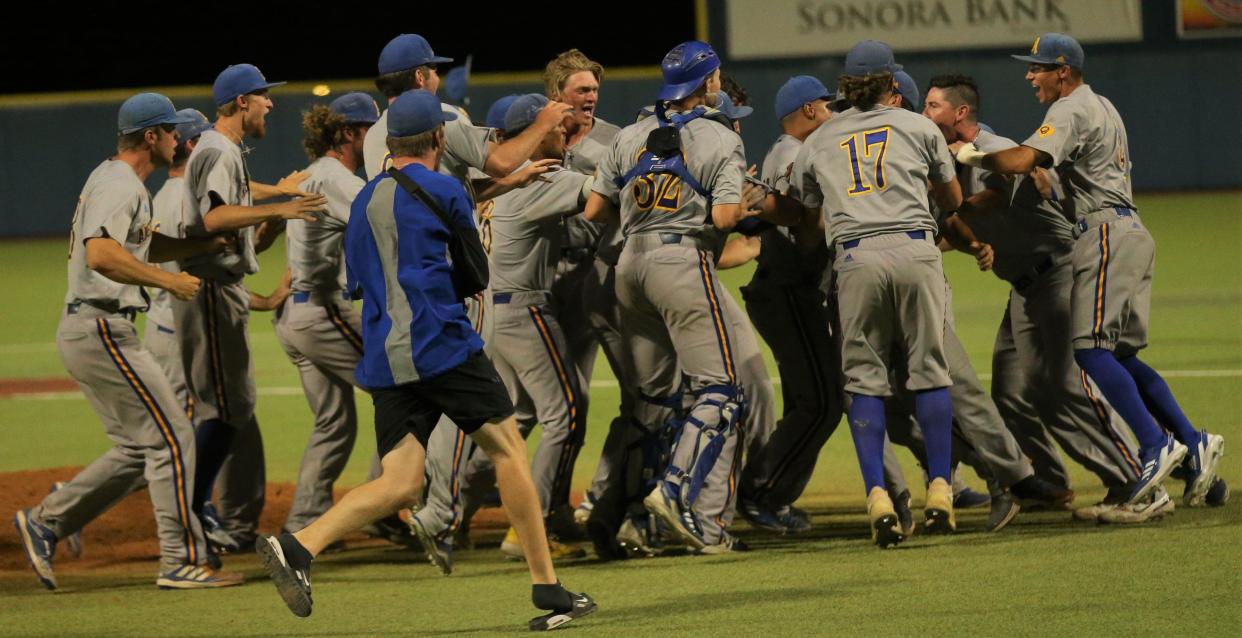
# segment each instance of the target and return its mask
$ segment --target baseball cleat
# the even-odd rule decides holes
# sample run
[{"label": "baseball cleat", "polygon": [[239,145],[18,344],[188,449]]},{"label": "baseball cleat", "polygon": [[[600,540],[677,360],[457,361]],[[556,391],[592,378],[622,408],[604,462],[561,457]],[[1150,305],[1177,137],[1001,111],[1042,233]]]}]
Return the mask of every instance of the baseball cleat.
[{"label": "baseball cleat", "polygon": [[[579,546],[560,542],[556,539],[548,538],[547,542],[550,556],[553,561],[584,558],[586,554],[586,550]],[[525,560],[525,554],[515,528],[510,527],[500,546],[500,550],[505,557],[510,560]]]},{"label": "baseball cleat", "polygon": [[1219,507],[1223,506],[1228,502],[1231,490],[1223,478],[1218,477],[1208,491],[1205,500],[1205,504],[1212,507]]},{"label": "baseball cleat", "polygon": [[245,578],[241,573],[220,571],[206,565],[193,565],[187,564],[162,574],[156,579],[156,585],[161,589],[167,590],[176,589],[203,589],[236,586],[243,584]]},{"label": "baseball cleat", "polygon": [[1167,436],[1166,442],[1158,447],[1140,450],[1140,457],[1143,464],[1143,470],[1127,502],[1132,503],[1141,503],[1156,490],[1176,467],[1182,463],[1188,452],[1187,447],[1176,440],[1171,436]]},{"label": "baseball cleat", "polygon": [[509,527],[500,546],[501,553],[507,558],[513,560],[524,560],[525,557],[523,549],[515,528]]},{"label": "baseball cleat", "polygon": [[953,507],[956,509],[966,509],[980,507],[987,505],[991,502],[991,497],[987,494],[976,491],[970,488],[966,488],[953,496]]},{"label": "baseball cleat", "polygon": [[894,547],[903,541],[906,537],[900,525],[899,518],[894,509],[893,503],[887,492],[882,487],[874,487],[868,496],[867,503],[867,512],[869,517],[871,529],[871,538],[874,544],[883,549]]},{"label": "baseball cleat", "polygon": [[416,517],[411,517],[410,530],[420,541],[430,563],[436,567],[442,575],[447,576],[452,574],[453,566],[453,547],[451,542],[439,540],[425,528],[420,519]]},{"label": "baseball cleat", "polygon": [[625,519],[615,537],[617,543],[627,556],[640,557],[653,557],[662,554],[664,550],[664,545],[659,535],[656,522],[653,516],[649,514],[639,516],[630,516]]},{"label": "baseball cleat", "polygon": [[549,631],[561,627],[575,619],[585,617],[597,611],[597,605],[589,595],[571,593],[573,605],[569,610],[555,610],[549,613],[530,620],[529,627],[531,631]]},{"label": "baseball cleat", "polygon": [[411,531],[409,526],[395,513],[371,524],[363,529],[365,533],[377,538],[381,538],[395,545],[412,548],[418,546],[418,540]]},{"label": "baseball cleat", "polygon": [[[76,559],[82,556],[84,546],[83,545],[81,531],[79,530],[69,535],[62,539],[65,543],[67,552],[71,557]],[[55,481],[52,486],[50,492],[54,493],[63,487],[66,483],[63,481]]]},{"label": "baseball cleat", "polygon": [[1059,487],[1036,475],[1031,475],[1010,486],[1009,492],[1026,506],[1038,504],[1055,510],[1062,509],[1067,509],[1076,496],[1071,489]]},{"label": "baseball cleat", "polygon": [[915,532],[916,526],[910,506],[911,498],[910,494],[908,490],[904,490],[893,499],[892,498],[893,508],[897,516],[902,536],[908,539]]},{"label": "baseball cleat", "polygon": [[792,505],[788,505],[777,509],[776,514],[780,519],[792,533],[799,533],[810,531],[813,527],[810,515],[805,511]]},{"label": "baseball cleat", "polygon": [[1165,489],[1161,488],[1156,490],[1151,498],[1141,503],[1128,503],[1111,508],[1101,512],[1098,519],[1100,523],[1113,524],[1137,524],[1160,519],[1165,515],[1173,513],[1175,506]]},{"label": "baseball cleat", "polygon": [[594,498],[589,491],[583,500],[573,512],[573,518],[576,524],[580,526],[585,527],[592,511],[594,508]]},{"label": "baseball cleat", "polygon": [[716,555],[734,552],[742,552],[750,550],[749,546],[743,541],[723,531],[721,541],[715,544],[709,545],[698,551],[699,554],[708,555]]},{"label": "baseball cleat", "polygon": [[949,534],[953,532],[956,526],[953,506],[952,487],[942,478],[935,478],[928,487],[924,513],[925,517],[924,527],[928,533],[937,534]]},{"label": "baseball cleat", "polygon": [[665,523],[674,534],[686,542],[691,550],[700,550],[707,546],[701,535],[695,531],[698,527],[694,513],[688,509],[683,509],[679,499],[669,494],[670,489],[665,481],[661,481],[643,500],[644,506],[647,510]]},{"label": "baseball cleat", "polygon": [[28,562],[34,571],[41,584],[48,590],[55,590],[58,586],[52,567],[52,563],[55,553],[57,538],[48,528],[34,521],[30,515],[31,509],[20,510],[14,515],[13,524],[17,531]]},{"label": "baseball cleat", "polygon": [[738,510],[747,521],[756,528],[781,534],[787,533],[789,530],[778,517],[775,511],[756,502],[747,500],[739,502]]},{"label": "baseball cleat", "polygon": [[311,585],[309,578],[309,564],[301,568],[291,565],[284,549],[284,543],[296,544],[297,540],[290,535],[285,534],[280,537],[261,535],[256,543],[256,549],[279,594],[294,615],[300,617],[308,617],[312,611]]},{"label": "baseball cleat", "polygon": [[1072,510],[1072,518],[1077,521],[1097,523],[1104,512],[1120,507],[1122,504],[1102,502],[1090,506],[1086,506]]},{"label": "baseball cleat", "polygon": [[1224,451],[1224,438],[1201,430],[1199,440],[1195,445],[1189,447],[1184,465],[1187,469],[1187,488],[1184,497],[1184,504],[1191,507],[1202,506],[1217,477],[1217,468]]},{"label": "baseball cleat", "polygon": [[215,507],[212,503],[208,502],[203,504],[199,517],[204,534],[209,542],[213,545],[218,553],[235,553],[240,549],[240,545],[226,532],[220,520]]},{"label": "baseball cleat", "polygon": [[1017,515],[1020,510],[1020,504],[1010,492],[1006,490],[992,497],[989,518],[986,529],[989,532],[998,532],[1008,525]]}]

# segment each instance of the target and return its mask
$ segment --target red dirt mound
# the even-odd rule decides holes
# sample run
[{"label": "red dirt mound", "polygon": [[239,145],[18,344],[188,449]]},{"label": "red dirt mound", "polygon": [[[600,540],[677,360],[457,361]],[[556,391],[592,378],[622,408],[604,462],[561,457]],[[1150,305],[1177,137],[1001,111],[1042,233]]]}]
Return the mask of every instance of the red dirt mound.
[{"label": "red dirt mound", "polygon": [[78,389],[77,383],[71,379],[65,378],[6,378],[0,380],[0,397],[4,397],[21,394],[38,394],[74,391]]}]

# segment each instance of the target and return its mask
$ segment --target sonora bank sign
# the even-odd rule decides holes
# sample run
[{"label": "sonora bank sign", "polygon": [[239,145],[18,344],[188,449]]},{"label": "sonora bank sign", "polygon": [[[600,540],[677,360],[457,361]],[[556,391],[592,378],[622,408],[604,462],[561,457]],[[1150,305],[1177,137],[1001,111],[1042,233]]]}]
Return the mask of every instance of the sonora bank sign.
[{"label": "sonora bank sign", "polygon": [[731,0],[727,7],[730,56],[737,59],[781,57],[844,52],[858,39],[874,38],[885,40],[898,50],[929,50],[1028,44],[1034,34],[1045,31],[1067,31],[1083,42],[1141,40],[1141,10],[1139,0],[1094,0],[1090,2],[1051,0]]}]

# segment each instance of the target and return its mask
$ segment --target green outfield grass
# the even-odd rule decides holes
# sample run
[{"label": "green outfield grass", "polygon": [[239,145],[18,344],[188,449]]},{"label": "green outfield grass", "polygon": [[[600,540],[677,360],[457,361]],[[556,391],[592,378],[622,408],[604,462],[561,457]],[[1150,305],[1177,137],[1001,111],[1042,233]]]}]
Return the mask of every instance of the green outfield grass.
[{"label": "green outfield grass", "polygon": [[[1070,524],[1068,513],[1023,513],[1006,531],[993,535],[981,533],[986,511],[966,511],[958,521],[963,533],[945,539],[916,536],[897,551],[878,552],[867,541],[861,483],[848,434],[843,428],[826,446],[803,504],[815,513],[816,529],[804,538],[775,537],[736,527],[756,551],[719,557],[683,557],[605,564],[585,560],[560,569],[564,582],[597,596],[602,611],[571,630],[580,635],[987,635],[1235,635],[1242,618],[1242,495],[1219,509],[1182,510],[1159,524],[1121,529]],[[374,548],[327,556],[315,565],[316,613],[305,621],[291,617],[251,556],[229,560],[253,581],[241,588],[211,592],[162,593],[152,586],[154,563],[123,563],[102,573],[67,570],[60,577],[65,594],[47,594],[28,572],[0,571],[0,636],[368,636],[520,633],[531,614],[524,566],[502,561],[490,536],[479,550],[457,553],[458,573],[444,579],[412,552]],[[1242,490],[1242,194],[1144,196],[1138,202],[1158,245],[1148,362],[1163,371],[1193,422],[1226,436],[1228,452],[1222,475]],[[0,242],[0,379],[66,377],[52,342],[65,288],[64,239]],[[87,464],[110,444],[85,400],[74,395],[49,398],[0,398],[0,472]],[[292,482],[312,422],[294,369],[279,349],[267,315],[255,315],[251,324],[269,481]],[[958,331],[978,371],[985,373],[1008,289],[994,277],[976,272],[971,258],[946,256]],[[588,439],[574,478],[579,490],[588,482],[619,393],[601,356],[595,375]],[[375,441],[366,429],[342,482],[346,487],[362,480]],[[250,284],[261,293],[275,286],[283,258],[280,248],[262,256],[263,270]],[[1073,466],[1079,506],[1098,501],[1103,491],[1092,477]],[[733,292],[749,278],[750,267],[722,274]],[[361,423],[370,424],[370,402],[359,401]],[[901,451],[910,478],[920,475],[909,454]]]}]

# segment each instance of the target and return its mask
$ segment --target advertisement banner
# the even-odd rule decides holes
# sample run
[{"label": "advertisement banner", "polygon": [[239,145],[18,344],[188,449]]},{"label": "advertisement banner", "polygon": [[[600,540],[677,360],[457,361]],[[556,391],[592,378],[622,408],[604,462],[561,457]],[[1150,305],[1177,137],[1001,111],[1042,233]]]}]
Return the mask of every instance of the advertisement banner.
[{"label": "advertisement banner", "polygon": [[1228,37],[1242,37],[1242,0],[1178,0],[1178,35],[1183,38]]},{"label": "advertisement banner", "polygon": [[[843,54],[858,40],[875,39],[887,42],[896,51],[915,51],[1007,47],[1028,47],[1036,34],[1053,31],[1070,34],[1083,43],[1142,40],[1142,22],[1140,0],[1094,0],[1090,2],[1070,0],[729,0],[726,9],[728,52],[736,60]],[[1219,0],[1202,0],[1213,5]]]}]

